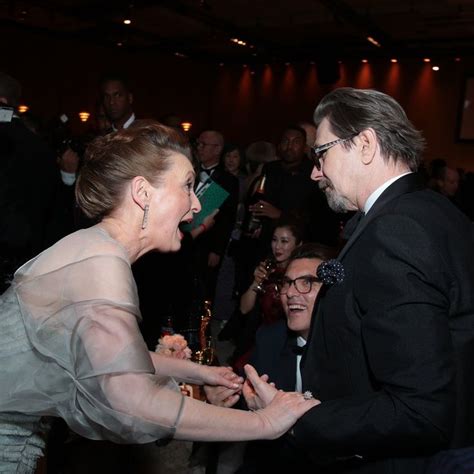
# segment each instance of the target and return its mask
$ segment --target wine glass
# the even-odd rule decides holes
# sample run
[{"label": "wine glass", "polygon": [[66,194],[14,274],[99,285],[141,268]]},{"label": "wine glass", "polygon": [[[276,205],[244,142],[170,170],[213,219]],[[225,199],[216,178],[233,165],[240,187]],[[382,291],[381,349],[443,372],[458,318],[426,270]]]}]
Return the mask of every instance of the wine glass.
[{"label": "wine glass", "polygon": [[[263,263],[265,269],[267,273],[267,277],[276,267],[276,263],[275,258],[271,257],[266,259]],[[255,288],[255,291],[260,293],[264,293],[265,291],[265,287],[264,289],[263,285],[267,279],[266,277],[265,279],[260,282]]]}]

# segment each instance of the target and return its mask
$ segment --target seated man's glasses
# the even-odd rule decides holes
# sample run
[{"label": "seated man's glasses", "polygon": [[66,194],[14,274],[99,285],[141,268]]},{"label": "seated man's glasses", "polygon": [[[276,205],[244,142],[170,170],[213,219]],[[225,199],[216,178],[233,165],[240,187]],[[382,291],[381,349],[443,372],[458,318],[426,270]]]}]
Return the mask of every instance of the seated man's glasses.
[{"label": "seated man's glasses", "polygon": [[279,281],[277,285],[279,293],[284,295],[288,292],[292,284],[294,285],[297,291],[301,294],[306,294],[310,292],[314,283],[321,283],[321,280],[316,277],[312,276],[302,276],[292,280],[286,277],[284,277]]},{"label": "seated man's glasses", "polygon": [[321,171],[321,161],[324,157],[325,153],[332,147],[345,142],[352,139],[359,134],[354,134],[347,138],[343,138],[335,140],[319,146],[315,146],[311,147],[311,157],[315,166],[318,171]]}]

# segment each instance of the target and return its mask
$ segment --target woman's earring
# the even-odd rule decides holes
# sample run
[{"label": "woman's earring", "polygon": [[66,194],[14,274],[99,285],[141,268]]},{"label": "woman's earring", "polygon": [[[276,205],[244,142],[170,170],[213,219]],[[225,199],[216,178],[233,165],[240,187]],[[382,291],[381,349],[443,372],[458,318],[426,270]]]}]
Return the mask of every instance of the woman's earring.
[{"label": "woman's earring", "polygon": [[149,206],[147,203],[144,207],[144,211],[142,223],[141,228],[144,229],[147,227],[148,220]]}]

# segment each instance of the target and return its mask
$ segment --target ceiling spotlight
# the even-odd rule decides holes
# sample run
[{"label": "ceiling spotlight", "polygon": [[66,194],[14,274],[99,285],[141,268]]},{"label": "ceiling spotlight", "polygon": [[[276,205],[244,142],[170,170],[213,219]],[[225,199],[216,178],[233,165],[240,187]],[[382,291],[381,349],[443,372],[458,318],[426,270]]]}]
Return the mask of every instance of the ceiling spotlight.
[{"label": "ceiling spotlight", "polygon": [[366,59],[362,59],[362,63],[368,63],[368,60]]},{"label": "ceiling spotlight", "polygon": [[18,108],[18,112],[20,113],[24,113],[28,111],[29,109],[30,108],[26,105],[19,105]]},{"label": "ceiling spotlight", "polygon": [[125,19],[124,18],[123,23],[126,25],[130,25],[132,23],[131,19],[127,19],[129,18]]},{"label": "ceiling spotlight", "polygon": [[425,58],[422,60],[426,63],[430,63],[431,59],[430,61],[430,58]]},{"label": "ceiling spotlight", "polygon": [[461,58],[460,57],[456,57],[455,60],[455,62],[460,62],[461,60]]},{"label": "ceiling spotlight", "polygon": [[231,38],[230,41],[241,46],[246,46],[247,44],[246,42],[240,39],[236,38]]},{"label": "ceiling spotlight", "polygon": [[247,68],[248,67],[247,64],[243,64],[243,68]]},{"label": "ceiling spotlight", "polygon": [[372,44],[377,47],[381,47],[381,45],[377,40],[370,36],[369,35],[366,39]]},{"label": "ceiling spotlight", "polygon": [[117,42],[117,46],[120,47],[124,44],[121,42]]},{"label": "ceiling spotlight", "polygon": [[390,61],[393,63],[397,63],[398,61],[396,58],[392,58]]},{"label": "ceiling spotlight", "polygon": [[440,70],[439,66],[433,66],[432,69],[434,71],[439,71]]}]

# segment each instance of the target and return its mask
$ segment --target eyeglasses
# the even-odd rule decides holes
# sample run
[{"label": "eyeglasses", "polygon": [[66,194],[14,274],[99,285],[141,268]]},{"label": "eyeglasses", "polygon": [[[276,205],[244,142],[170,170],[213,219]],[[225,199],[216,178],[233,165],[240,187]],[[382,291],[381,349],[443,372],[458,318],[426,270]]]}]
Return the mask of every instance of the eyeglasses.
[{"label": "eyeglasses", "polygon": [[317,170],[320,171],[321,169],[321,161],[323,158],[325,153],[332,147],[345,142],[354,138],[358,134],[354,134],[347,138],[343,138],[335,140],[319,146],[315,146],[311,147],[311,157]]},{"label": "eyeglasses", "polygon": [[209,143],[201,141],[197,141],[196,143],[196,147],[200,147],[213,146],[219,146],[219,144],[213,143]]},{"label": "eyeglasses", "polygon": [[277,287],[280,294],[284,295],[288,292],[292,284],[294,285],[296,290],[301,294],[306,294],[310,292],[314,283],[321,283],[321,280],[316,277],[308,276],[302,276],[292,280],[288,278],[284,277],[277,283]]}]

